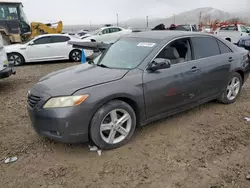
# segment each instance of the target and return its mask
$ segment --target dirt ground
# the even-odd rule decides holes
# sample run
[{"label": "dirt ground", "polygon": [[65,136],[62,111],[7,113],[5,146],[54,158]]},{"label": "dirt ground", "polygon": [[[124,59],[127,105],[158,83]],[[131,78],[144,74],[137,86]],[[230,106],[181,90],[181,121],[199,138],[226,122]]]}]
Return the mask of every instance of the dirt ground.
[{"label": "dirt ground", "polygon": [[[50,141],[39,137],[31,127],[26,108],[26,96],[28,89],[37,82],[39,78],[53,71],[74,65],[70,63],[55,63],[51,64],[39,64],[29,65],[17,68],[17,74],[5,80],[0,80],[0,188],[7,188],[115,188],[119,187],[167,188],[218,188],[222,187],[235,188],[250,188],[250,181],[245,178],[250,172],[250,124],[243,119],[250,116],[250,80],[246,84],[238,101],[234,104],[226,106],[213,102],[161,121],[151,124],[139,129],[131,141],[123,147],[112,151],[104,151],[100,157],[96,152],[90,152],[87,144],[79,145],[68,145]],[[18,161],[11,164],[2,163],[5,157],[18,156]]]}]

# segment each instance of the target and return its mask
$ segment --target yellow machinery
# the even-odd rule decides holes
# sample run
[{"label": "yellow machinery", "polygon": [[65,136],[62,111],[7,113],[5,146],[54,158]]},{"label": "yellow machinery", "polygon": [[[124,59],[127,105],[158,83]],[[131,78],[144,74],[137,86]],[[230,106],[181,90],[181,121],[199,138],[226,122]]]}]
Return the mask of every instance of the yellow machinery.
[{"label": "yellow machinery", "polygon": [[[62,21],[58,21],[60,22],[54,23],[45,24],[37,22],[32,22],[31,25],[31,33],[30,38],[34,38],[36,36],[44,34],[61,33],[63,29],[63,25]],[[53,25],[57,25],[57,27],[52,27]]]},{"label": "yellow machinery", "polygon": [[1,0],[0,3],[0,32],[2,36],[4,45],[5,45],[24,42],[26,40],[42,34],[62,33],[63,27],[62,21],[57,22],[57,27],[53,27],[51,26],[55,24],[45,24],[37,22],[32,22],[30,26],[29,23],[23,10],[23,5],[21,1],[5,0]]}]

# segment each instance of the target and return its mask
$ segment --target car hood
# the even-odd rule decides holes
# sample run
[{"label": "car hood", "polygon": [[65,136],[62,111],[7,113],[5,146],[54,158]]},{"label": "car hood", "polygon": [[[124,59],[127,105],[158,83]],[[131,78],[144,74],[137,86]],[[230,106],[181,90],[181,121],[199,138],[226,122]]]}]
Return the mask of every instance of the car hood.
[{"label": "car hood", "polygon": [[23,44],[13,44],[11,45],[6,45],[5,48],[6,53],[13,52],[13,50],[21,50],[27,47]]},{"label": "car hood", "polygon": [[86,63],[84,64],[75,66],[54,72],[47,75],[40,79],[39,82],[32,88],[40,92],[44,92],[52,96],[71,95],[78,90],[93,86],[94,86],[118,80],[122,78],[129,70],[117,69],[111,69],[99,67],[95,65],[91,65]]}]

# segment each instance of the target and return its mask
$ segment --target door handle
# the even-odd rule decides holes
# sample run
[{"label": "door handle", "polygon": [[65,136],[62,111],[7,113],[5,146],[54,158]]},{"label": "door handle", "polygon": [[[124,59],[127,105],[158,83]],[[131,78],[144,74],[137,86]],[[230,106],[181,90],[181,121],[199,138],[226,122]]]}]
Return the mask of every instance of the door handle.
[{"label": "door handle", "polygon": [[231,56],[228,60],[230,62],[232,62],[234,60]]},{"label": "door handle", "polygon": [[191,72],[196,73],[198,70],[199,69],[195,66],[194,65],[191,69]]}]

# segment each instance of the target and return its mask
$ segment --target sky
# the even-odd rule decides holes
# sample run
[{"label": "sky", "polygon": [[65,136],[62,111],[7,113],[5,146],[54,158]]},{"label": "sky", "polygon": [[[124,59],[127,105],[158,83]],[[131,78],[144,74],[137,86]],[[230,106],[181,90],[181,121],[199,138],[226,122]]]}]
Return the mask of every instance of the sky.
[{"label": "sky", "polygon": [[231,12],[237,12],[246,11],[248,6],[250,8],[250,0],[23,0],[24,8],[29,21],[51,22],[55,22],[62,20],[64,24],[70,25],[81,24],[99,24],[116,23],[117,13],[120,21],[136,18],[144,18],[149,15],[152,18],[165,17],[169,17],[175,14],[201,7],[210,7],[217,8],[224,11]]}]

